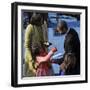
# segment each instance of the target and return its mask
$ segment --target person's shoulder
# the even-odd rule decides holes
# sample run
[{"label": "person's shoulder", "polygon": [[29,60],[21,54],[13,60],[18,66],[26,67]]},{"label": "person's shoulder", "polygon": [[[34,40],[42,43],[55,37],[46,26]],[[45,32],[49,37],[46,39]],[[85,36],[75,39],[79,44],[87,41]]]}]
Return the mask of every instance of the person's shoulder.
[{"label": "person's shoulder", "polygon": [[72,40],[70,39],[74,38],[75,32],[73,31],[76,31],[72,28],[70,28],[68,33],[67,34],[66,38],[68,38],[68,40]]},{"label": "person's shoulder", "polygon": [[32,32],[33,26],[34,25],[31,24],[27,25],[26,32]]},{"label": "person's shoulder", "polygon": [[34,25],[30,24],[26,27],[28,28],[32,28],[33,26]]},{"label": "person's shoulder", "polygon": [[69,33],[69,34],[76,35],[77,35],[77,33],[75,29],[74,28],[70,28]]},{"label": "person's shoulder", "polygon": [[72,32],[76,32],[74,28],[70,28],[70,30],[68,31]]}]

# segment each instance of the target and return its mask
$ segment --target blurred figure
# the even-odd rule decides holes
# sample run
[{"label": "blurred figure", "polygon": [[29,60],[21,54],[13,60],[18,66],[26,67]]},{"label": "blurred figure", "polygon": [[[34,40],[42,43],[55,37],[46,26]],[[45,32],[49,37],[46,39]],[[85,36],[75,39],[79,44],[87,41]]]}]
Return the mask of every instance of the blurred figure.
[{"label": "blurred figure", "polygon": [[62,64],[60,66],[60,75],[70,75],[75,74],[75,69],[74,71],[76,63],[76,58],[74,54],[72,53],[67,53],[64,58],[64,60]]},{"label": "blurred figure", "polygon": [[38,65],[36,71],[36,76],[48,76],[53,75],[53,71],[51,65],[50,57],[51,59],[51,57],[54,53],[55,52],[58,50],[56,48],[52,48],[50,52],[49,53],[45,52],[44,48],[42,48],[37,45],[34,50],[35,51],[33,51],[36,58],[35,57],[35,61],[37,64]]},{"label": "blurred figure", "polygon": [[[80,42],[77,32],[72,28],[69,29],[66,22],[62,20],[58,23],[57,28],[58,29],[56,29],[59,34],[60,32],[60,35],[65,35],[64,48],[65,53],[64,54],[63,58],[57,62],[60,64],[64,61],[65,57],[65,54],[66,56],[69,52],[70,53],[72,54],[73,52],[75,59],[76,57],[76,61],[75,64],[76,62],[75,67],[73,70],[75,71],[71,73],[71,70],[68,74],[76,75],[74,74],[80,74]],[[64,65],[61,65],[61,69],[63,66]],[[74,60],[72,59],[71,59],[72,61]],[[66,74],[67,74],[67,73],[65,70]]]},{"label": "blurred figure", "polygon": [[36,74],[36,70],[37,66],[34,59],[35,59],[33,52],[33,49],[35,45],[37,45],[41,47],[43,46],[44,41],[42,28],[43,20],[42,16],[39,14],[34,13],[31,18],[30,23],[27,27],[26,29],[25,36],[25,60],[26,72],[26,76],[35,76]]}]

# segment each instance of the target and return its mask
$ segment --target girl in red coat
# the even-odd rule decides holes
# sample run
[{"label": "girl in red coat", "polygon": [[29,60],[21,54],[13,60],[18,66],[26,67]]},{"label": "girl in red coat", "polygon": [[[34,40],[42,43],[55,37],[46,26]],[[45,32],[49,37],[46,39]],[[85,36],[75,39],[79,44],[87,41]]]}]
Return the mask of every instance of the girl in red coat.
[{"label": "girl in red coat", "polygon": [[35,49],[36,60],[35,60],[38,65],[36,72],[36,76],[48,76],[52,75],[52,72],[50,71],[51,69],[51,61],[50,60],[51,56],[58,50],[56,48],[52,48],[48,54],[47,54],[43,48],[42,49],[38,48]]}]

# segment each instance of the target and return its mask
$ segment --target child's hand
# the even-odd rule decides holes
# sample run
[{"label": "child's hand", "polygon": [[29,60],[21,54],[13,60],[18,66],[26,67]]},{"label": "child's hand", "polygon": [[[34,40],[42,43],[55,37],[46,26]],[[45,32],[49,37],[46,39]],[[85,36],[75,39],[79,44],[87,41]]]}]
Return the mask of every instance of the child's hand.
[{"label": "child's hand", "polygon": [[65,71],[65,63],[64,62],[60,65],[60,69],[63,71]]},{"label": "child's hand", "polygon": [[51,49],[52,52],[56,52],[57,50],[57,48],[55,47]]}]

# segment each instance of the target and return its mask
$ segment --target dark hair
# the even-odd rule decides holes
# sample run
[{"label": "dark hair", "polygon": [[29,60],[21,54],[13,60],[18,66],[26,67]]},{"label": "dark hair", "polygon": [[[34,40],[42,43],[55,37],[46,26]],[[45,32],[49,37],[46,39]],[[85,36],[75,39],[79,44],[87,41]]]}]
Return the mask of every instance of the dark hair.
[{"label": "dark hair", "polygon": [[34,57],[35,57],[40,54],[40,47],[38,45],[34,45],[32,48],[32,53]]},{"label": "dark hair", "polygon": [[41,20],[43,19],[41,15],[42,14],[38,14],[34,13],[33,14],[30,20],[30,24],[40,26],[41,24]]},{"label": "dark hair", "polygon": [[[71,67],[69,68],[74,68],[76,64],[76,57],[74,53],[67,53],[65,56],[64,61],[67,66],[67,68]],[[68,67],[68,65],[69,65],[69,66]]]},{"label": "dark hair", "polygon": [[62,31],[65,27],[66,31],[68,28],[66,21],[62,20],[59,22],[60,28]]}]

